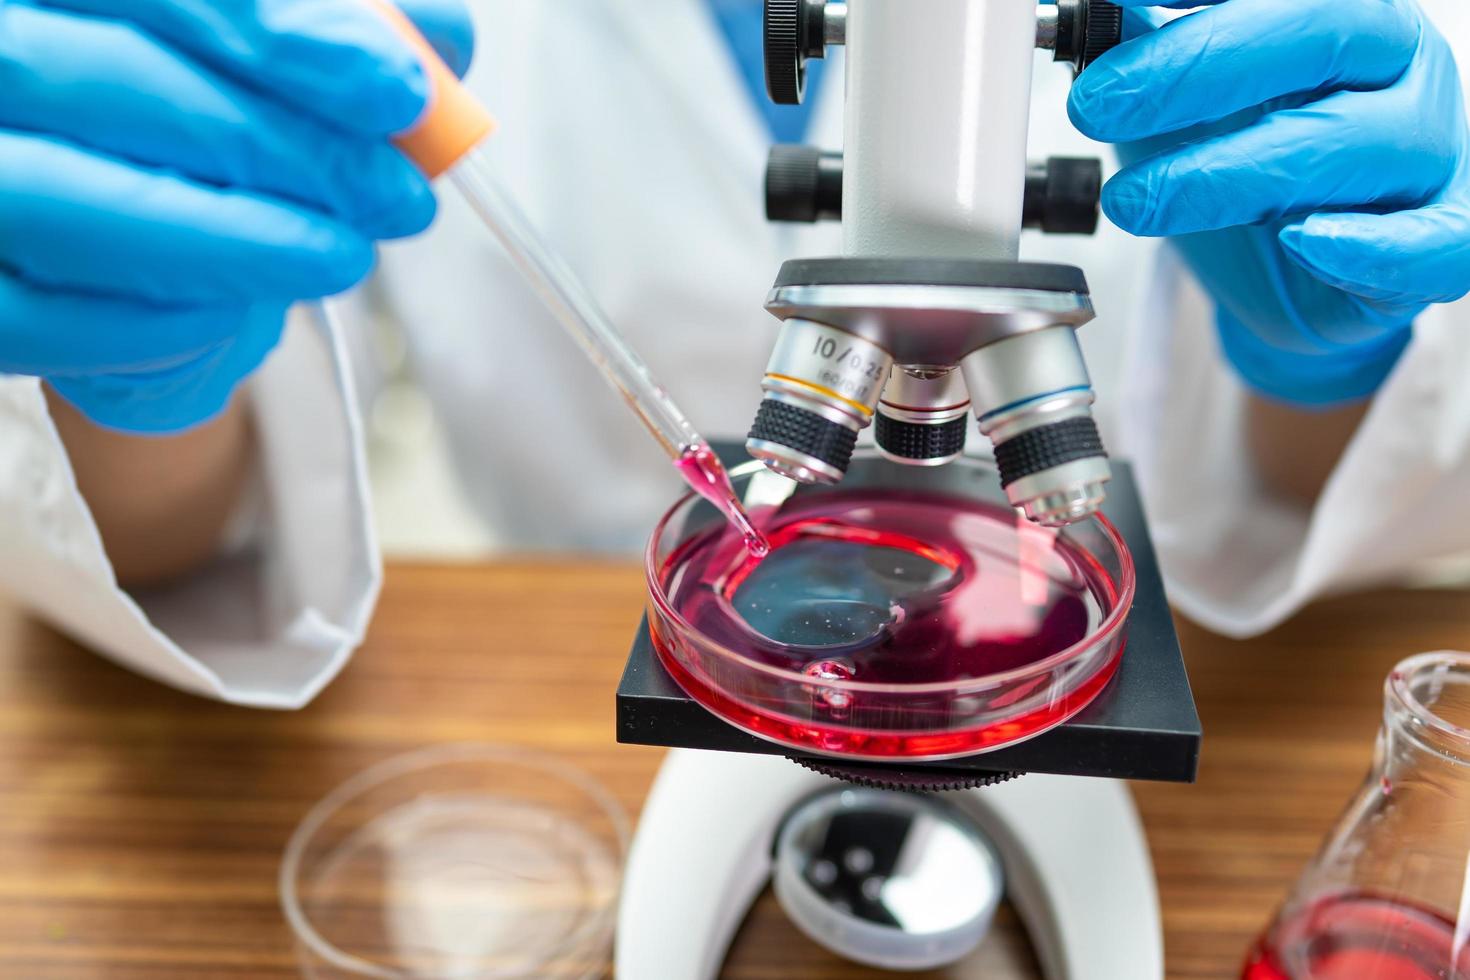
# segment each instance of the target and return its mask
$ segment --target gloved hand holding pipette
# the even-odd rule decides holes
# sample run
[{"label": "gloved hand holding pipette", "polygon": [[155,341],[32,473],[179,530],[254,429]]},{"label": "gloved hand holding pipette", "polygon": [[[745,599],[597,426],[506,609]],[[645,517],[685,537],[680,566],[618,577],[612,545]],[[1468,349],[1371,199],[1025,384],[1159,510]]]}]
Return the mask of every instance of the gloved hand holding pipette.
[{"label": "gloved hand holding pipette", "polygon": [[[436,206],[426,178],[387,141],[421,116],[429,93],[419,53],[358,0],[221,4],[204,0],[62,0],[44,5],[0,4],[0,43],[8,70],[0,120],[0,372],[41,376],[92,420],[104,426],[133,432],[172,432],[215,415],[276,343],[289,304],[342,291],[365,277],[373,263],[373,241],[418,233],[431,222]],[[419,0],[403,7],[425,13],[425,26],[457,68],[468,63],[471,33],[457,5]]]},{"label": "gloved hand holding pipette", "polygon": [[[32,89],[0,105],[0,121],[22,131],[0,134],[0,215],[18,232],[0,236],[0,264],[16,271],[0,279],[0,371],[40,375],[97,424],[127,431],[171,433],[220,413],[233,391],[276,344],[291,303],[341,293],[371,269],[374,240],[412,235],[429,226],[435,203],[427,179],[452,168],[457,182],[539,294],[671,455],[720,506],[739,514],[713,455],[560,259],[549,252],[474,151],[494,126],[398,7],[383,0],[346,0],[317,4],[274,0],[230,13],[202,0],[139,2],[124,23],[88,16],[110,11],[100,0],[69,0],[70,13],[13,5],[0,10],[7,41],[34,70],[20,75]],[[429,4],[426,17],[463,68],[470,44],[457,7]]]},{"label": "gloved hand holding pipette", "polygon": [[[1080,77],[1071,94],[1071,116],[1083,133],[1122,146],[1125,168],[1106,187],[1102,203],[1110,219],[1134,234],[1171,237],[1217,302],[1223,350],[1246,381],[1267,395],[1302,404],[1330,404],[1366,397],[1378,388],[1408,343],[1412,323],[1429,305],[1454,301],[1470,292],[1470,144],[1461,81],[1450,46],[1414,0],[1275,2],[1271,0],[1217,0],[1213,5],[1153,30],[1144,11],[1132,11],[1135,38],[1105,55]],[[1133,8],[1200,4],[1117,0]]]}]

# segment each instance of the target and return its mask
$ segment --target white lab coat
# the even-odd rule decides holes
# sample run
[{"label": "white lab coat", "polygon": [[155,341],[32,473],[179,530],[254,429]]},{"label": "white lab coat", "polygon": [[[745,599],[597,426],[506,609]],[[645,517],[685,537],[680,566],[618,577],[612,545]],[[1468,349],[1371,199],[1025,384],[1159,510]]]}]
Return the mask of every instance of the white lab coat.
[{"label": "white lab coat", "polygon": [[[343,329],[330,329],[298,310],[284,343],[252,383],[263,453],[252,539],[185,584],[133,597],[119,591],[34,379],[0,380],[0,584],[58,625],[121,663],[193,692],[246,704],[285,708],[305,704],[344,664],[369,619],[381,575],[368,512],[357,404],[345,353],[367,313],[391,312],[407,329],[413,364],[445,426],[467,494],[508,547],[632,551],[678,488],[668,464],[510,269],[453,192],[446,189],[437,226],[420,240],[387,247],[372,289],[337,305]],[[469,80],[504,123],[493,147],[504,179],[708,437],[740,437],[749,424],[776,325],[760,303],[783,258],[840,252],[837,228],[773,226],[764,221],[760,185],[768,137],[703,0],[479,0],[480,52]],[[1129,238],[1106,224],[1095,239],[1025,237],[1023,258],[1074,263],[1088,272],[1100,318],[1082,331],[1107,441],[1136,465],[1175,604],[1210,627],[1240,636],[1265,630],[1323,592],[1405,574],[1426,558],[1470,550],[1470,303],[1431,310],[1311,514],[1269,502],[1257,491],[1241,444],[1243,389],[1218,357],[1208,302],[1169,249]],[[1107,153],[1072,130],[1064,112],[1068,74],[1038,58],[1030,155]],[[834,149],[842,143],[840,65],[835,63],[815,109],[811,141]],[[1470,54],[1470,19],[1457,0],[1423,0],[1462,54]]]}]

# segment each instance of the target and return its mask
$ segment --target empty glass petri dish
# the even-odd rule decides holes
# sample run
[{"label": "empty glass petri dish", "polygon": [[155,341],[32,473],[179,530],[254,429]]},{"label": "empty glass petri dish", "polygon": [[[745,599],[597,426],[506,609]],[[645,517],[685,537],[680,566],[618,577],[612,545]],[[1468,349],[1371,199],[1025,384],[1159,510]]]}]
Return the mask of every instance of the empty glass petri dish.
[{"label": "empty glass petri dish", "polygon": [[654,531],[646,555],[649,621],[654,646],[663,665],[690,696],[726,721],[750,733],[794,749],[854,759],[945,759],[973,755],[1031,738],[1069,719],[1093,700],[1116,674],[1135,588],[1134,564],[1117,530],[1101,515],[1061,530],[1035,527],[1009,506],[992,463],[968,457],[941,468],[902,467],[873,453],[858,453],[840,487],[800,487],[752,463],[731,472],[737,491],[772,548],[766,557],[752,557],[711,507],[689,494],[677,502]]},{"label": "empty glass petri dish", "polygon": [[297,958],[304,976],[315,978],[410,978],[414,980],[577,980],[603,976],[608,966],[628,825],[624,813],[606,790],[587,775],[555,759],[522,749],[476,744],[449,744],[394,757],[353,776],[316,804],[293,833],[283,857],[279,879],[282,908],[297,940]]}]

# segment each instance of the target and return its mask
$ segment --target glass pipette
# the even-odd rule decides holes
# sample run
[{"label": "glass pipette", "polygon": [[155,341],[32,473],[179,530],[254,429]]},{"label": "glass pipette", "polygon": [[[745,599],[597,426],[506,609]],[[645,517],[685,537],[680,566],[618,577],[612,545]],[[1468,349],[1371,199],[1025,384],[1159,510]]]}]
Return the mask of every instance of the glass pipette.
[{"label": "glass pipette", "polygon": [[751,523],[718,459],[633,348],[623,338],[583,284],[546,242],[494,177],[483,142],[446,172],[545,306],[619,394],[670,457],[689,485],[721,510],[742,535],[751,551],[763,554],[768,545]]},{"label": "glass pipette", "polygon": [[413,128],[394,142],[431,177],[447,174],[544,304],[644,424],[694,490],[717,507],[738,530],[753,553],[763,554],[768,547],[764,537],[753,527],[718,458],[654,377],[639,355],[630,347],[567,264],[552,250],[497,180],[486,152],[486,141],[495,128],[494,121],[453,75],[412,24],[389,0],[368,0],[420,53],[431,90],[428,110]]}]

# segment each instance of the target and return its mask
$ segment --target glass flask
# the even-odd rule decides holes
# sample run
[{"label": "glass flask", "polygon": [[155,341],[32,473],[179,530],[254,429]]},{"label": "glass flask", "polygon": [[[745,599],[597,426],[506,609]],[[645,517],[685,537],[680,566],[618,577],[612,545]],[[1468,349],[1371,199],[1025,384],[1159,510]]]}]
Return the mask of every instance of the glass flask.
[{"label": "glass flask", "polygon": [[1470,654],[1432,653],[1409,658],[1396,667],[1385,682],[1384,718],[1370,774],[1274,921],[1250,955],[1243,973],[1244,980],[1470,980],[1470,729]]}]

